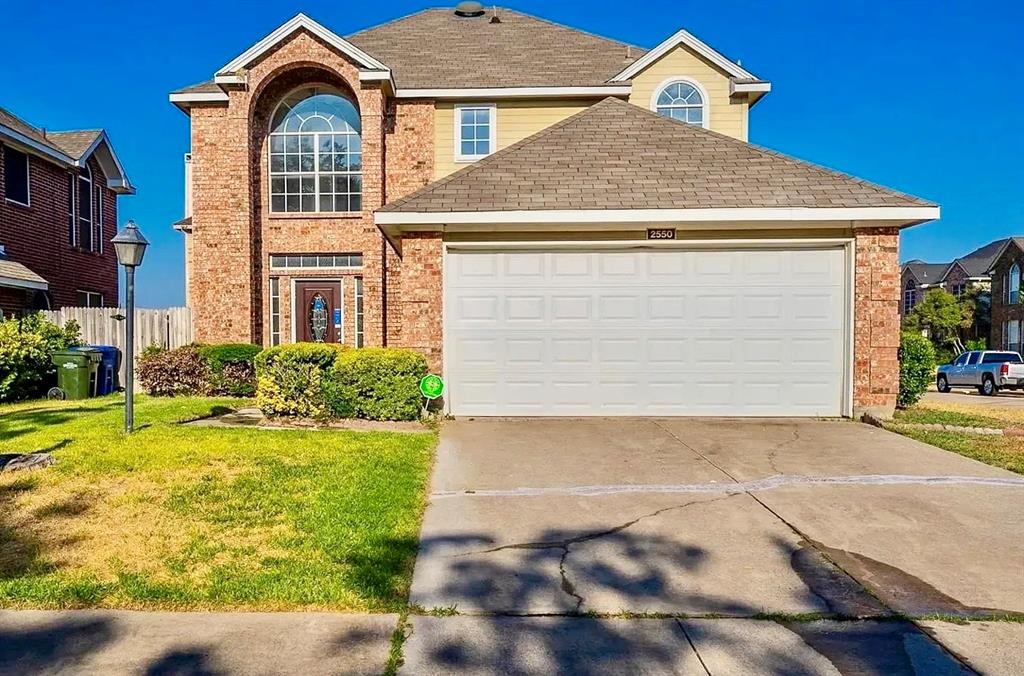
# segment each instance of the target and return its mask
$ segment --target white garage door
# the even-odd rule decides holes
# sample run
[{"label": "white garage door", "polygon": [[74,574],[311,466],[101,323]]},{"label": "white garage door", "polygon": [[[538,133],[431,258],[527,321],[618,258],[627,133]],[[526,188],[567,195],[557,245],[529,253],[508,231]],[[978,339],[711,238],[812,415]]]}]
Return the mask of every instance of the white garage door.
[{"label": "white garage door", "polygon": [[841,248],[826,249],[762,250],[498,251],[450,250],[445,265],[445,358],[451,414],[555,416],[586,415],[834,416],[842,414],[845,366],[845,254]]}]

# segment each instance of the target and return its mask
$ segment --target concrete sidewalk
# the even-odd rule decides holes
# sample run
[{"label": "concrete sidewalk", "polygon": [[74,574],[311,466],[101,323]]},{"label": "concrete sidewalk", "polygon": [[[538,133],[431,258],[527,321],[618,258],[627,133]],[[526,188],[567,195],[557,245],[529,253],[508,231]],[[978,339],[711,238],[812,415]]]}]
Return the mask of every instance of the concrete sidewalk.
[{"label": "concrete sidewalk", "polygon": [[75,611],[0,611],[0,676],[104,674],[190,675],[237,674],[315,674],[380,675],[386,667],[392,635],[397,625],[397,615],[356,615],[309,613],[169,613],[97,610]]}]

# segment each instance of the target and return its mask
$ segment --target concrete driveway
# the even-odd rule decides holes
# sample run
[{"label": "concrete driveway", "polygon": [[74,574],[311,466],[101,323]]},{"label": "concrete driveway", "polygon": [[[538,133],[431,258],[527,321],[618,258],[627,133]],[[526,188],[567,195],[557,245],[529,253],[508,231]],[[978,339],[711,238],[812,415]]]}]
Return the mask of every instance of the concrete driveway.
[{"label": "concrete driveway", "polygon": [[[981,618],[1024,612],[1024,478],[873,427],[850,422],[735,419],[458,420],[444,425],[410,601],[428,610],[460,613],[460,618],[417,617],[406,652],[410,673],[502,673],[517,659],[565,673],[559,641],[548,642],[552,633],[586,645],[618,645],[607,669],[689,673],[690,656],[699,666],[694,673],[737,673],[748,658],[763,673],[890,673],[956,673],[978,663],[1024,669],[1019,655],[993,656],[959,631],[956,650],[943,645],[938,630],[907,622],[871,622],[872,618],[947,615]],[[602,673],[606,652],[597,649],[581,673]],[[629,621],[639,616],[654,624],[641,632]],[[581,624],[578,615],[615,616]],[[569,662],[581,659],[579,650],[568,650]],[[510,649],[503,637],[522,636]],[[1008,629],[1024,640],[1019,623]]]}]

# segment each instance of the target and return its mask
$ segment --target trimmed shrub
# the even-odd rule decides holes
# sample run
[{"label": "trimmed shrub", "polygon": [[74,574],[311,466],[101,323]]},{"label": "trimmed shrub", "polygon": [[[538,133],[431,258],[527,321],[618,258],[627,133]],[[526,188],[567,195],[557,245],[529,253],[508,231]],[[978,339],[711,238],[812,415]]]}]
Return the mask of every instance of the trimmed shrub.
[{"label": "trimmed shrub", "polygon": [[137,375],[142,386],[150,395],[162,396],[204,395],[209,393],[211,374],[206,362],[195,345],[189,345],[171,350],[146,348],[137,363]]},{"label": "trimmed shrub", "polygon": [[239,397],[252,397],[256,393],[255,357],[263,350],[260,346],[242,343],[230,343],[217,345],[206,345],[198,347],[199,354],[205,360],[209,373],[209,394]]},{"label": "trimmed shrub", "polygon": [[56,351],[81,344],[78,324],[70,320],[63,328],[45,319],[42,314],[36,313],[20,319],[4,319],[0,315],[0,401],[12,401],[43,396],[49,388],[56,384],[56,368],[52,363],[52,354]]},{"label": "trimmed shrub", "polygon": [[900,408],[906,408],[918,402],[930,385],[935,373],[935,351],[930,341],[925,337],[919,334],[911,332],[904,332],[901,337],[899,352],[900,376],[899,391],[896,405]]},{"label": "trimmed shrub", "polygon": [[324,387],[325,376],[332,368],[336,358],[347,349],[342,345],[323,343],[297,343],[272,347],[260,352],[255,361],[257,387],[256,388],[257,406],[267,415],[281,415],[318,418],[328,415],[329,411],[326,405]]},{"label": "trimmed shrub", "polygon": [[416,420],[420,416],[422,397],[419,391],[419,382],[428,372],[426,358],[421,354],[412,350],[389,348],[362,348],[344,352],[337,357],[329,378],[323,385],[324,400],[331,414],[337,417],[355,417],[376,420]]}]

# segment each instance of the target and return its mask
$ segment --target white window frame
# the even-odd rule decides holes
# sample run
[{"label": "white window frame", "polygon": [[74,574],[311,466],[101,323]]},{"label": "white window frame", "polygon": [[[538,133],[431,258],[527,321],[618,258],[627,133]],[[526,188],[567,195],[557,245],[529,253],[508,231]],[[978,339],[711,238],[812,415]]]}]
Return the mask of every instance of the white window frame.
[{"label": "white window frame", "polygon": [[708,93],[699,81],[687,76],[677,75],[664,80],[653,90],[649,105],[649,109],[659,115],[657,101],[660,95],[664,89],[673,84],[682,83],[689,85],[695,88],[700,95],[702,100],[702,122],[699,126],[706,129],[710,129],[710,99]]},{"label": "white window frame", "polygon": [[[90,239],[88,251],[95,251],[96,247],[94,239],[94,203],[93,183],[91,170],[87,165],[83,165],[77,177],[78,187],[77,191],[78,202],[77,207],[78,215],[76,236],[76,240],[79,247],[82,247],[81,236],[81,230],[83,223],[87,223]],[[89,206],[89,213],[86,218],[81,212],[82,182],[87,183],[87,203]]]},{"label": "white window frame", "polygon": [[[456,162],[474,162],[495,153],[497,144],[497,107],[495,103],[463,103],[454,105],[453,121],[454,125],[454,156]],[[462,138],[461,111],[468,109],[473,110],[487,110],[489,114],[489,151],[484,154],[463,154],[461,150]]]},{"label": "white window frame", "polygon": [[[277,346],[281,344],[281,312],[280,281],[280,277],[269,277],[269,316],[270,320],[269,329],[269,340],[271,346]],[[274,322],[275,318],[277,321],[277,327],[275,331]]]},{"label": "white window frame", "polygon": [[1010,320],[1008,323],[1008,345],[1007,349],[1010,351],[1015,351],[1019,352],[1021,347],[1021,326],[1019,320]]},{"label": "white window frame", "polygon": [[[272,215],[297,214],[335,215],[342,217],[346,215],[363,213],[365,192],[363,165],[363,149],[362,128],[357,131],[349,132],[339,131],[301,132],[285,132],[271,131],[266,134],[267,156],[267,170],[268,210]],[[320,138],[324,135],[346,135],[355,136],[359,141],[359,156],[361,169],[357,171],[320,171]],[[296,171],[273,171],[272,166],[274,154],[272,138],[278,137],[286,140],[290,137],[300,138],[304,136],[313,136],[313,156],[314,166],[312,172]],[[289,193],[285,192],[285,209],[279,211],[273,209],[273,180],[278,177],[286,180],[290,177],[303,178],[313,178],[314,184],[315,210],[304,212],[301,208],[301,199],[302,195],[300,186],[300,209],[296,211],[287,211],[287,198]],[[324,195],[320,189],[321,173],[325,176],[344,176],[349,179],[358,177],[360,189],[358,193],[329,193],[333,197],[342,194],[347,195],[350,206],[353,195],[358,195],[360,206],[359,210],[334,211],[323,211],[321,207],[321,199]],[[325,87],[321,91],[320,87],[303,85],[289,92],[276,106],[271,116],[271,124],[276,119],[281,108],[290,97],[299,91],[313,89],[312,97],[322,93],[337,96],[348,100],[358,113],[362,114],[356,100],[333,88]]]},{"label": "white window frame", "polygon": [[69,209],[68,213],[69,227],[69,246],[73,247],[77,247],[79,238],[79,226],[77,214],[78,210],[77,194],[78,192],[78,177],[73,171],[69,171],[67,175],[68,179],[69,197]]},{"label": "white window frame", "polygon": [[[8,197],[5,185],[5,201],[20,206],[31,208],[32,197],[31,178],[31,154],[13,147],[5,146],[4,148],[24,155],[26,159],[25,165],[26,169],[26,193],[27,203]],[[7,169],[5,161],[5,173]]]},{"label": "white window frame", "polygon": [[1021,276],[1021,270],[1018,264],[1015,262],[1008,271],[1006,283],[1006,302],[1010,305],[1014,305],[1019,303]]},{"label": "white window frame", "polygon": [[93,248],[92,250],[102,254],[104,250],[104,234],[103,230],[104,226],[103,210],[103,186],[98,184],[94,184],[94,198],[95,204],[94,208],[93,231]]},{"label": "white window frame", "polygon": [[[97,307],[104,307],[104,303],[105,301],[103,293],[99,292],[91,291],[80,289],[76,289],[76,294],[84,294],[87,298],[87,303],[84,307],[94,308]],[[90,303],[88,299],[92,297],[97,297],[99,301],[99,305],[94,305]]]}]

